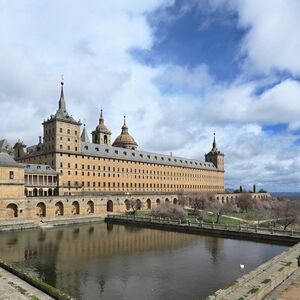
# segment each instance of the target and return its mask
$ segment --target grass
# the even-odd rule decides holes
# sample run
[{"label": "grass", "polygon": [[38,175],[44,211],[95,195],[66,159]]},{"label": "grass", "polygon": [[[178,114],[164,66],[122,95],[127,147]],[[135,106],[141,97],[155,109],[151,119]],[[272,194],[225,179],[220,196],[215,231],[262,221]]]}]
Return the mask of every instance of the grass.
[{"label": "grass", "polygon": [[234,281],[230,283],[223,288],[225,290],[230,288],[236,284],[237,282],[238,281]]},{"label": "grass", "polygon": [[[224,224],[231,225],[239,225],[241,222],[238,220],[232,219],[224,216],[220,216],[218,225],[219,224],[221,224],[226,225]],[[216,223],[218,217],[210,213],[205,213],[203,218],[203,222],[206,223]],[[140,210],[136,212],[135,216],[140,217],[148,217],[152,216],[152,211],[150,210]],[[200,217],[196,214],[192,211],[188,211],[187,219],[190,221],[197,221],[195,220]],[[133,215],[130,213],[125,213],[131,215]]]},{"label": "grass", "polygon": [[268,279],[263,280],[261,283],[261,284],[265,284],[270,282],[272,280],[268,278]]},{"label": "grass", "polygon": [[[239,212],[229,213],[224,216],[220,216],[218,224],[225,225],[242,225],[247,223],[247,221],[244,222],[239,220],[233,219],[227,216],[231,216],[233,217],[240,218],[245,220],[256,220],[255,215],[255,211],[249,209],[247,213],[243,212],[243,213]],[[256,226],[262,227],[264,228],[283,229],[278,223],[275,228],[273,222],[268,222],[266,223],[262,223],[255,225],[249,223],[249,227],[253,228]],[[206,212],[203,217],[203,223],[215,223],[216,225],[217,216],[210,213]],[[138,217],[152,217],[152,210],[138,210],[135,215]],[[191,210],[188,211],[187,219],[192,222],[197,220],[196,219],[200,217]],[[296,224],[288,227],[287,230],[300,231],[300,224]],[[125,213],[131,215],[132,215],[132,211]]]},{"label": "grass", "polygon": [[249,293],[247,294],[254,294],[260,289],[257,287],[253,288],[247,292]]},{"label": "grass", "polygon": [[27,290],[19,286],[16,287],[19,292],[24,295],[28,294],[27,293]]},{"label": "grass", "polygon": [[[223,216],[220,216],[218,225],[219,224],[226,225],[239,225],[241,221],[233,219]],[[216,223],[217,219],[217,216],[214,215],[206,212],[203,217],[203,222],[206,223]],[[189,211],[188,215],[188,219],[191,221],[195,221],[199,216],[193,212],[191,211]]]}]

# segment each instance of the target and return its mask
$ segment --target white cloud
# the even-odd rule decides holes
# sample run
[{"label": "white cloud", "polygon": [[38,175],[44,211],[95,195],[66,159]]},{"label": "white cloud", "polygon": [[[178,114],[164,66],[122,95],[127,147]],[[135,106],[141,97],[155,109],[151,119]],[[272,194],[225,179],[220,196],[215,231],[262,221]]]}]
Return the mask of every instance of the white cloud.
[{"label": "white cloud", "polygon": [[238,1],[234,0],[230,3],[237,9],[239,16],[239,23],[241,27],[248,28],[248,32],[245,37],[242,44],[242,50],[247,56],[248,63],[246,67],[251,67],[261,72],[268,74],[272,73],[274,70],[287,71],[295,75],[300,75],[300,63],[299,59],[300,45],[300,36],[298,28],[300,27],[300,17],[299,19],[300,3],[298,0],[291,0],[287,1],[283,0],[252,0]]},{"label": "white cloud", "polygon": [[[290,182],[289,190],[299,189],[300,173],[299,146],[295,145],[296,141],[293,130],[299,129],[300,100],[300,85],[298,81],[290,79],[277,83],[273,77],[268,80],[245,81],[245,75],[232,83],[224,85],[214,80],[209,71],[209,67],[203,64],[190,68],[186,66],[172,65],[148,66],[134,61],[128,51],[133,48],[151,49],[156,40],[147,19],[147,14],[164,5],[170,5],[174,1],[109,1],[104,3],[97,1],[48,1],[42,3],[33,0],[21,2],[0,1],[0,117],[1,121],[0,138],[8,138],[12,144],[20,137],[29,145],[36,142],[42,130],[41,122],[57,109],[60,73],[65,73],[65,93],[68,109],[77,119],[86,120],[90,132],[98,122],[100,106],[104,108],[106,124],[112,129],[113,137],[119,134],[125,112],[130,131],[142,149],[167,153],[171,151],[176,155],[200,158],[211,148],[213,130],[216,130],[219,148],[226,154],[226,182],[230,187],[255,183],[275,189],[285,189]],[[287,70],[296,75],[300,69],[295,54],[298,49],[298,32],[293,30],[293,42],[289,44],[290,31],[298,22],[290,11],[281,17],[292,21],[276,33],[280,12],[280,1],[269,2],[245,1],[231,3],[233,8],[238,10],[240,26],[250,26],[243,44],[243,50],[252,69],[270,73],[274,69]],[[262,129],[264,124],[287,123],[291,131],[270,135]],[[258,95],[257,90],[271,83],[272,87]],[[225,1],[214,1],[210,9],[215,9],[221,2],[224,6]],[[292,1],[285,9],[291,11],[296,3]],[[187,5],[182,13],[189,10]],[[260,2],[260,11],[256,9]]]}]

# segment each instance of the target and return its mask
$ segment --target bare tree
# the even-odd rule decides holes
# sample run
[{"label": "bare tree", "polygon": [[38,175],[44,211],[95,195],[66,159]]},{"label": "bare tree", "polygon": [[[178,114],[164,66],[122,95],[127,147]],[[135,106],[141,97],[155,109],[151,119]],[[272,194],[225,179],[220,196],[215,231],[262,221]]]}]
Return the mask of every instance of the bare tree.
[{"label": "bare tree", "polygon": [[216,214],[217,220],[216,218],[216,223],[219,223],[220,217],[225,214],[229,212],[235,211],[236,207],[230,203],[227,203],[223,204],[218,201],[214,200],[212,202],[211,200],[208,208],[215,216]]},{"label": "bare tree", "polygon": [[169,203],[170,204],[162,204],[156,207],[152,210],[152,214],[157,217],[172,218],[174,218],[179,219],[177,218],[183,219],[185,220],[187,215],[186,211],[183,208],[183,207]]},{"label": "bare tree", "polygon": [[300,222],[300,205],[297,201],[293,201],[285,199],[281,199],[276,203],[274,203],[273,209],[274,213],[277,218],[277,223],[278,223],[282,225],[284,230],[285,230],[291,225]]},{"label": "bare tree", "polygon": [[195,213],[200,212],[198,211],[203,210],[207,209],[208,206],[209,208],[210,202],[208,194],[204,193],[198,193],[200,194],[196,194],[191,200],[191,208],[193,208]]},{"label": "bare tree", "polygon": [[242,212],[248,212],[248,209],[252,208],[253,206],[254,199],[252,199],[250,194],[246,193],[241,193],[243,194],[239,195],[236,202],[238,207],[240,208]]},{"label": "bare tree", "polygon": [[135,212],[142,209],[143,205],[143,203],[138,199],[131,198],[128,203],[129,208],[131,209],[133,214],[137,213]]}]

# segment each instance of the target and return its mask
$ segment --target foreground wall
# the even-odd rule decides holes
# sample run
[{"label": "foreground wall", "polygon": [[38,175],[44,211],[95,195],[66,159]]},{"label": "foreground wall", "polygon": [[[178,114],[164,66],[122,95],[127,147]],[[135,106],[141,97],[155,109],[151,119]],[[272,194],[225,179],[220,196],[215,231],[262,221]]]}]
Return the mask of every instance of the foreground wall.
[{"label": "foreground wall", "polygon": [[1,220],[24,217],[25,218],[31,218],[50,217],[80,215],[87,215],[91,213],[102,214],[100,213],[115,212],[124,212],[130,209],[126,203],[127,201],[132,198],[141,200],[142,209],[150,209],[161,203],[178,203],[178,195],[174,194],[164,194],[158,193],[156,194],[139,194],[131,195],[117,194],[113,195],[109,194],[105,194],[94,196],[69,196],[47,197],[30,197],[22,199],[0,199],[0,218]]}]

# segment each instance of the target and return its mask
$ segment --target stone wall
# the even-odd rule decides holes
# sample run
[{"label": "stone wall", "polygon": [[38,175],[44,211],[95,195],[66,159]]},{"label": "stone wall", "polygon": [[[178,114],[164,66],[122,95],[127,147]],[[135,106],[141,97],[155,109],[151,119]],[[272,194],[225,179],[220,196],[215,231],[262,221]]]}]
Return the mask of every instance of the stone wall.
[{"label": "stone wall", "polygon": [[[36,219],[42,217],[48,217],[80,215],[87,215],[91,213],[101,214],[109,212],[125,212],[126,210],[125,200],[133,198],[141,201],[142,205],[142,209],[150,209],[156,206],[158,202],[163,203],[167,202],[172,203],[177,203],[178,195],[174,194],[166,194],[159,193],[155,194],[137,194],[133,195],[119,194],[103,194],[87,196],[69,196],[47,197],[29,197],[21,199],[0,199],[0,220],[15,218],[19,217]],[[12,208],[17,209],[12,213]]]}]

